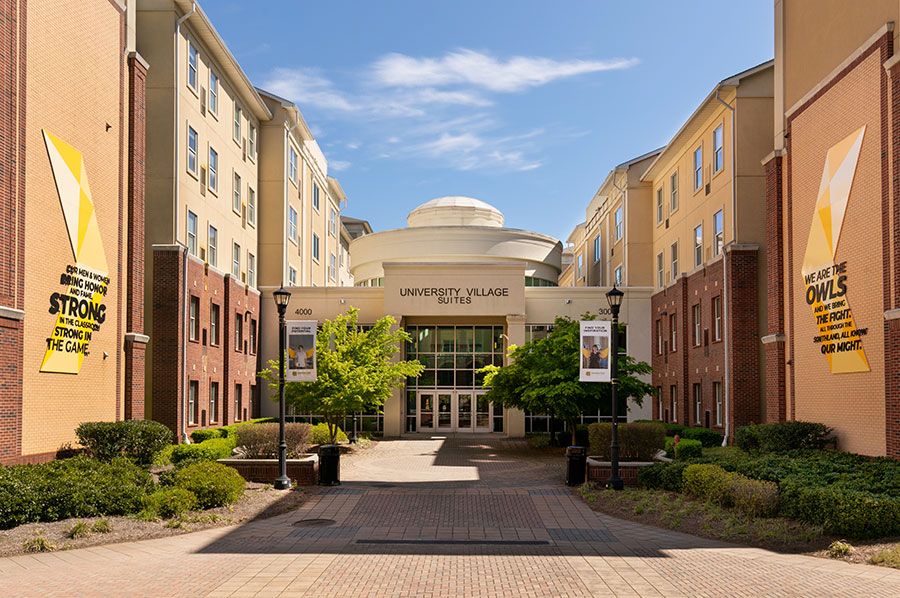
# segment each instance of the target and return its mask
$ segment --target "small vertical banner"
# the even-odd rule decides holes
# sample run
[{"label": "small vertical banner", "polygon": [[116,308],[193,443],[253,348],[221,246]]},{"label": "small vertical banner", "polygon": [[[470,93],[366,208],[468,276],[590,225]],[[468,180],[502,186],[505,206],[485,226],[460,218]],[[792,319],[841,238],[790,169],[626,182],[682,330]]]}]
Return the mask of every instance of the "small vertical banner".
[{"label": "small vertical banner", "polygon": [[286,321],[287,350],[286,382],[311,382],[317,380],[316,345],[317,321]]},{"label": "small vertical banner", "polygon": [[611,382],[610,364],[611,328],[611,322],[607,320],[599,321],[580,321],[580,375],[579,380],[583,382]]}]

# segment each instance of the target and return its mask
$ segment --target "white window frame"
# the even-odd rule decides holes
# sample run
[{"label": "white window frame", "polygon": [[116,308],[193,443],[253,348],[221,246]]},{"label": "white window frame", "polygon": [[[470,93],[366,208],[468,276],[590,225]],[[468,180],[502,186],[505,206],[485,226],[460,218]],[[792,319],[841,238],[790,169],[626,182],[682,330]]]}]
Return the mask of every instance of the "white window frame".
[{"label": "white window frame", "polygon": [[317,263],[319,263],[320,248],[319,247],[319,237],[314,231],[312,234],[312,259]]},{"label": "white window frame", "polygon": [[693,324],[693,345],[699,348],[702,344],[702,310],[701,303],[698,302],[692,306]]},{"label": "white window frame", "polygon": [[256,220],[256,193],[254,189],[248,185],[247,208],[247,221],[249,225],[255,228]]},{"label": "white window frame", "polygon": [[217,256],[218,236],[218,232],[215,226],[208,224],[208,239],[207,262],[214,267],[217,267]]},{"label": "white window frame", "polygon": [[187,72],[186,83],[189,88],[195,92],[197,91],[199,68],[199,52],[194,44],[188,39],[187,58]]},{"label": "white window frame", "polygon": [[714,214],[713,219],[714,233],[713,252],[714,256],[718,256],[724,248],[724,210],[719,210]]},{"label": "white window frame", "polygon": [[238,243],[233,241],[232,270],[232,275],[236,277],[240,281],[241,253],[241,247]]},{"label": "white window frame", "polygon": [[694,383],[693,387],[694,391],[695,415],[695,424],[701,424],[702,404],[702,385],[699,383]]},{"label": "white window frame", "polygon": [[663,341],[662,322],[662,318],[656,320],[656,329],[657,351],[657,355],[662,355],[664,351],[663,350]]},{"label": "white window frame", "polygon": [[200,308],[199,297],[191,295],[189,301],[189,341],[199,342],[200,338],[200,325],[199,327]]},{"label": "white window frame", "polygon": [[319,186],[316,181],[313,181],[313,199],[312,204],[315,210],[318,212],[320,211],[320,190]]},{"label": "white window frame", "polygon": [[693,156],[694,178],[694,190],[695,192],[702,188],[703,184],[702,169],[703,152],[701,143],[694,152]]},{"label": "white window frame", "polygon": [[298,184],[298,155],[296,151],[293,146],[289,146],[288,167],[289,180],[296,185]]},{"label": "white window frame", "polygon": [[209,423],[215,423],[219,421],[218,417],[219,395],[219,383],[216,381],[211,381],[209,388],[210,395],[209,400]]},{"label": "white window frame", "polygon": [[678,240],[676,240],[670,247],[670,266],[671,270],[670,273],[671,281],[674,282],[680,273],[679,269]]},{"label": "white window frame", "polygon": [[677,352],[677,314],[670,314],[669,318],[670,336],[670,352]]},{"label": "white window frame", "polygon": [[255,266],[256,258],[254,254],[248,252],[248,257],[247,261],[248,265],[247,276],[247,282],[250,288],[255,288]]},{"label": "white window frame", "polygon": [[678,210],[678,203],[679,199],[678,194],[678,171],[676,170],[670,177],[670,183],[671,187],[670,196],[670,215]]},{"label": "white window frame", "polygon": [[190,126],[188,126],[187,139],[187,154],[186,167],[188,172],[195,176],[198,174],[198,159],[199,137],[197,131]]},{"label": "white window frame", "polygon": [[209,344],[212,346],[218,346],[219,342],[220,330],[219,330],[221,321],[220,316],[221,310],[218,304],[211,302],[210,305],[210,333]]},{"label": "white window frame", "polygon": [[722,394],[722,386],[721,382],[713,382],[713,388],[716,406],[716,425],[721,427],[722,423],[722,403],[723,399]]},{"label": "white window frame", "polygon": [[330,208],[329,221],[329,234],[332,236],[336,236],[336,219],[337,215],[335,210],[332,208]]},{"label": "white window frame", "polygon": [[329,277],[332,281],[336,279],[336,255],[332,252],[330,253],[329,272]]},{"label": "white window frame", "polygon": [[656,224],[661,225],[664,220],[664,187],[660,186],[656,191]]},{"label": "white window frame", "polygon": [[189,381],[188,402],[188,425],[197,425],[197,395],[199,392],[199,381],[193,380]]},{"label": "white window frame", "polygon": [[241,118],[242,116],[242,109],[239,104],[235,100],[233,111],[233,140],[240,146],[241,142],[242,126]]},{"label": "white window frame", "polygon": [[717,296],[712,298],[713,312],[714,341],[721,341],[721,320],[722,316],[721,309],[721,296]]},{"label": "white window frame", "polygon": [[713,171],[716,173],[720,172],[724,167],[724,125],[720,124],[713,132]]},{"label": "white window frame", "polygon": [[234,421],[241,421],[241,407],[243,391],[243,387],[240,383],[236,383],[235,386],[234,417]]},{"label": "white window frame", "polygon": [[593,244],[594,258],[594,263],[600,262],[601,256],[601,239],[599,235],[594,238]]},{"label": "white window frame", "polygon": [[296,286],[296,277],[297,273],[296,269],[290,266],[289,267],[288,281],[290,286]]},{"label": "white window frame", "polygon": [[657,284],[658,288],[662,288],[664,285],[664,256],[663,252],[657,253]]},{"label": "white window frame", "polygon": [[584,265],[583,254],[579,253],[577,256],[577,279],[580,280],[584,277]]},{"label": "white window frame", "polygon": [[217,75],[210,68],[209,73],[208,107],[209,112],[216,117],[218,116],[219,79]]},{"label": "white window frame", "polygon": [[615,240],[617,241],[621,240],[624,235],[624,206],[620,205],[615,212],[614,215],[615,232],[616,236]]},{"label": "white window frame", "polygon": [[197,228],[198,224],[198,218],[195,213],[188,209],[186,227],[186,244],[189,254],[196,256],[198,255]]},{"label": "white window frame", "polygon": [[678,420],[677,415],[677,385],[670,385],[670,399],[671,405],[670,405],[672,416],[672,422],[676,424]]},{"label": "white window frame", "polygon": [[295,244],[297,244],[297,219],[298,215],[296,210],[291,206],[289,206],[288,221],[288,239]]},{"label": "white window frame", "polygon": [[700,222],[693,230],[694,260],[694,267],[699,267],[703,262],[703,226]]},{"label": "white window frame", "polygon": [[614,278],[616,286],[622,285],[623,277],[623,273],[622,266],[618,266],[615,270],[614,274]]},{"label": "white window frame", "polygon": [[257,130],[256,126],[252,123],[248,123],[248,145],[247,154],[251,161],[255,161],[256,157],[256,142]]},{"label": "white window frame", "polygon": [[236,214],[241,215],[242,193],[242,179],[239,173],[235,171],[233,173],[233,196],[232,209]]},{"label": "white window frame", "polygon": [[208,187],[213,193],[217,194],[218,188],[218,153],[211,145],[209,148],[208,179]]}]

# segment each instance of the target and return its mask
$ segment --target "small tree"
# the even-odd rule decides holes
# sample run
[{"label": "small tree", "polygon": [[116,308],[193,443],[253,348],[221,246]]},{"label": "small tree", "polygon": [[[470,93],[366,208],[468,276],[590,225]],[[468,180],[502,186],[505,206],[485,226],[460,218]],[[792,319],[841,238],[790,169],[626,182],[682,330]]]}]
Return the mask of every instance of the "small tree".
[{"label": "small tree", "polygon": [[[347,313],[325,321],[316,336],[317,376],[316,382],[290,382],[285,385],[285,402],[301,412],[321,415],[327,424],[331,443],[335,443],[339,424],[347,414],[359,412],[372,407],[380,410],[393,389],[402,385],[406,377],[418,377],[424,367],[417,361],[391,361],[400,350],[400,343],[411,339],[403,329],[391,330],[396,321],[390,316],[382,317],[369,331],[362,331],[357,324],[358,309],[350,308]],[[278,360],[269,360],[267,369],[259,375],[270,382],[269,387],[275,390],[274,399],[278,400]]]},{"label": "small tree", "polygon": [[[601,405],[611,405],[611,383],[579,382],[580,346],[580,323],[567,317],[557,317],[553,329],[545,338],[534,340],[519,347],[510,346],[510,365],[500,367],[491,365],[481,369],[485,374],[484,386],[490,388],[485,397],[490,401],[523,410],[551,414],[567,422],[574,445],[578,417],[585,411],[597,411]],[[652,367],[645,362],[638,362],[629,356],[619,354],[618,359],[618,397],[624,402],[631,397],[640,407],[644,396],[655,393],[655,388],[636,377],[651,373]],[[591,314],[585,314],[583,319],[595,319]]]}]

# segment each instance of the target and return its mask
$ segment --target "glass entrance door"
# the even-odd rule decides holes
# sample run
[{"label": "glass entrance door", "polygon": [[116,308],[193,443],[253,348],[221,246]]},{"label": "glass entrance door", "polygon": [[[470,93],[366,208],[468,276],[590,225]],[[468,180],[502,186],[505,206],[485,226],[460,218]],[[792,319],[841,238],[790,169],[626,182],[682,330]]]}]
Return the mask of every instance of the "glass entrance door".
[{"label": "glass entrance door", "polygon": [[484,392],[462,391],[443,392],[427,391],[419,391],[418,396],[418,430],[425,432],[433,432],[486,433],[503,431],[502,406],[493,405],[485,397]]},{"label": "glass entrance door", "polygon": [[426,430],[433,430],[434,426],[434,393],[429,393],[423,392],[419,394],[419,429]]},{"label": "glass entrance door", "polygon": [[443,431],[451,431],[453,428],[453,393],[438,393],[437,406],[438,411],[437,416],[437,429]]},{"label": "glass entrance door", "polygon": [[457,396],[458,413],[457,426],[458,431],[462,432],[467,431],[471,431],[472,427],[473,406],[472,393],[464,392],[459,392]]},{"label": "glass entrance door", "polygon": [[491,431],[491,403],[488,401],[483,393],[476,393],[476,410],[474,426],[474,432],[487,433]]}]

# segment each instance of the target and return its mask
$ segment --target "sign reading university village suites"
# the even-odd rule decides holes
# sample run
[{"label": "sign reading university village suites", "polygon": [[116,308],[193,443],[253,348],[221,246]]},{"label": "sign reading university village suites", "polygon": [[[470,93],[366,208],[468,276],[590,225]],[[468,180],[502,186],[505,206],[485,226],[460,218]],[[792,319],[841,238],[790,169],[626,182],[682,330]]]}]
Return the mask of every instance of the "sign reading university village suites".
[{"label": "sign reading university village suites", "polygon": [[522,314],[525,310],[524,287],[524,264],[484,264],[483,268],[476,264],[463,264],[385,263],[384,267],[385,277],[385,290],[384,301],[386,313],[409,315],[448,316],[456,315],[477,316],[505,316],[509,314]]}]

